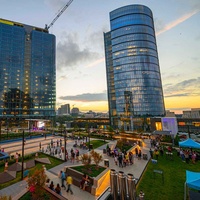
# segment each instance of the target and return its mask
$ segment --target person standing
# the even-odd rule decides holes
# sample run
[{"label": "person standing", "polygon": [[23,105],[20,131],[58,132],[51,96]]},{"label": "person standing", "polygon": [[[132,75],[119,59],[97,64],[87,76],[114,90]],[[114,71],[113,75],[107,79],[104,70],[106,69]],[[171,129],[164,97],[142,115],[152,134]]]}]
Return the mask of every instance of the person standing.
[{"label": "person standing", "polygon": [[138,160],[141,160],[142,154],[141,149],[139,149],[138,156]]},{"label": "person standing", "polygon": [[151,157],[152,160],[153,158],[153,152],[151,148],[150,148],[149,152]]},{"label": "person standing", "polygon": [[15,156],[16,162],[17,164],[18,162],[19,156],[20,155],[16,152]]},{"label": "person standing", "polygon": [[39,144],[39,151],[41,151],[41,141]]},{"label": "person standing", "polygon": [[67,191],[67,194],[70,190],[71,194],[73,194],[73,192],[71,188],[71,187],[73,180],[71,176],[69,175],[68,175],[66,180],[68,187],[66,191]]},{"label": "person standing", "polygon": [[6,172],[8,169],[8,162],[7,159],[5,163],[5,167],[4,171]]},{"label": "person standing", "polygon": [[119,166],[120,167],[124,168],[123,167],[123,163],[122,165],[123,158],[121,153],[118,158]]},{"label": "person standing", "polygon": [[135,151],[136,157],[138,157],[138,148],[136,146]]}]

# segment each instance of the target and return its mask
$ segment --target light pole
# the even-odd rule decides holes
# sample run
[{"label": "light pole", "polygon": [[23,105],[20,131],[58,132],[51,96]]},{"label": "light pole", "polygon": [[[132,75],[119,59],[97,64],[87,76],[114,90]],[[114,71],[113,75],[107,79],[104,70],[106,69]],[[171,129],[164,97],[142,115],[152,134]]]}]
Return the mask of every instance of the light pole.
[{"label": "light pole", "polygon": [[88,145],[89,147],[88,148],[90,152],[90,129],[88,132]]},{"label": "light pole", "polygon": [[67,161],[66,158],[66,130],[64,130],[64,161],[66,162]]},{"label": "light pole", "polygon": [[6,123],[7,129],[7,140],[8,138],[8,117],[6,122],[7,124]]},{"label": "light pole", "polygon": [[21,176],[21,180],[23,180],[24,166],[24,131],[23,129],[22,138],[22,165]]}]

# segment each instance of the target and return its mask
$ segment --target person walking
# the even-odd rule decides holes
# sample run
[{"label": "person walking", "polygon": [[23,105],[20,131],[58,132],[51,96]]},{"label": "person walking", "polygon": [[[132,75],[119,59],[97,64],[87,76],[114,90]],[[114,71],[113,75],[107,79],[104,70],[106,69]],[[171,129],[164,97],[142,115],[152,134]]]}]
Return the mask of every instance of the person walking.
[{"label": "person walking", "polygon": [[66,186],[64,184],[65,179],[66,181],[66,176],[64,171],[61,170],[60,173],[61,178],[60,176],[61,180],[61,187],[64,187],[65,190],[66,188]]},{"label": "person walking", "polygon": [[67,191],[67,194],[70,190],[71,194],[73,194],[73,192],[71,188],[71,187],[73,180],[71,176],[69,175],[68,175],[66,180],[68,187],[66,191]]}]

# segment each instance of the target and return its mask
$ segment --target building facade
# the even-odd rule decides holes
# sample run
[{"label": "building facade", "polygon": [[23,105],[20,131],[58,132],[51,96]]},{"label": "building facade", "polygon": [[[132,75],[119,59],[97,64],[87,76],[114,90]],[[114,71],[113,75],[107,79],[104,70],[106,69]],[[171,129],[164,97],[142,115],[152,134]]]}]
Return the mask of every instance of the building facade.
[{"label": "building facade", "polygon": [[[176,118],[177,122],[178,130],[178,132],[195,133],[199,133],[200,135],[200,118]],[[150,118],[150,130],[151,132],[158,131],[163,131],[164,129],[163,130],[162,118],[158,117],[154,117],[156,118]]]},{"label": "building facade", "polygon": [[135,118],[146,118],[154,116],[165,116],[165,110],[163,94],[160,71],[157,48],[155,34],[153,16],[151,11],[148,7],[141,5],[129,5],[117,9],[111,12],[110,13],[110,24],[111,30],[104,34],[104,40],[106,64],[108,99],[109,103],[109,113],[111,125],[115,128],[122,128],[125,130],[134,130],[134,121],[139,120]]},{"label": "building facade", "polygon": [[58,115],[70,115],[70,104],[64,104],[63,106],[62,104],[60,108],[58,108]]},{"label": "building facade", "polygon": [[200,118],[200,108],[192,108],[192,109],[187,111],[183,111],[183,116],[181,117],[186,118]]},{"label": "building facade", "polygon": [[24,119],[50,119],[55,116],[56,90],[56,85],[55,81],[56,77],[55,56],[55,36],[51,34],[45,29],[20,23],[2,19],[0,19],[0,76],[1,80],[0,85],[0,113],[1,121],[8,120],[18,120],[22,121]]}]

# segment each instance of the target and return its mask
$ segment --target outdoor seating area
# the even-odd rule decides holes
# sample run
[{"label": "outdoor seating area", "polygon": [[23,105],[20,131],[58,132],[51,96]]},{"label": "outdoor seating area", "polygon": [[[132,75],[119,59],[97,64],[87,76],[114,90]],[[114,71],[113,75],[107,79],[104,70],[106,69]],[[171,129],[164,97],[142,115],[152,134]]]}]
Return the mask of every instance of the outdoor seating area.
[{"label": "outdoor seating area", "polygon": [[[70,168],[66,168],[66,174],[72,176],[73,180],[73,185],[74,185],[78,187],[80,187],[80,184],[82,180],[82,178],[84,174],[80,172],[74,170],[69,167]],[[90,194],[91,192],[91,191],[93,183],[93,178],[89,177],[89,180],[90,184],[89,184],[85,187],[85,191],[89,192]]]}]

